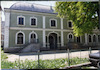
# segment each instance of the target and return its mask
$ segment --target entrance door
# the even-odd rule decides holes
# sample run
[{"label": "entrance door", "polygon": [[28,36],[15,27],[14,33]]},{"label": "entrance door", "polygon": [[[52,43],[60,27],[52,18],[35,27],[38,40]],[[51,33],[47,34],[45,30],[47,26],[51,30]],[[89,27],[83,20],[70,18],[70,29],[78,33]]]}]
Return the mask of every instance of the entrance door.
[{"label": "entrance door", "polygon": [[53,33],[49,35],[49,39],[50,49],[57,49],[57,34]]},{"label": "entrance door", "polygon": [[32,43],[36,43],[36,36],[33,32],[31,35],[30,42]]}]

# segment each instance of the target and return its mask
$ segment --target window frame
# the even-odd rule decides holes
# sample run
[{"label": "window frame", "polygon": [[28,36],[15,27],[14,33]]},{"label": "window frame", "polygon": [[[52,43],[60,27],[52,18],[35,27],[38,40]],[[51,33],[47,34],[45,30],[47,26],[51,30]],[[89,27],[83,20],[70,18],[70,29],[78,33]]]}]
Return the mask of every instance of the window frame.
[{"label": "window frame", "polygon": [[[68,20],[67,25],[68,28],[72,28],[73,24],[71,20]],[[71,27],[69,27],[69,22],[71,22]]]},{"label": "window frame", "polygon": [[[50,28],[57,28],[57,19],[50,19],[49,24],[50,22]],[[51,21],[54,20],[55,20],[55,26],[51,26]]]},{"label": "window frame", "polygon": [[[25,26],[25,17],[23,16],[17,16],[17,25],[20,26]],[[23,24],[24,25],[19,25],[19,19],[20,17],[24,19]]]},{"label": "window frame", "polygon": [[[30,17],[30,26],[37,27],[37,18],[35,17]],[[36,25],[31,25],[31,19],[36,19]]]},{"label": "window frame", "polygon": [[[16,33],[16,37],[15,42],[16,45],[24,45],[25,43],[25,36],[24,32],[20,31]],[[18,34],[21,33],[23,34],[23,44],[18,44]]]}]

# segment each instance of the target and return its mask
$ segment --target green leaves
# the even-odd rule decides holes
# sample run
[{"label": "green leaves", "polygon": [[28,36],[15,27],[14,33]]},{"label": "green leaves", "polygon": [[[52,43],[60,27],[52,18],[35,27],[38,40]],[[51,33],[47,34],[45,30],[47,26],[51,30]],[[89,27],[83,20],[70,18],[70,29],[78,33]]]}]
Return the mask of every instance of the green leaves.
[{"label": "green leaves", "polygon": [[55,11],[56,12],[58,12],[58,17],[65,18],[73,21],[73,32],[75,36],[80,36],[85,34],[86,33],[92,33],[92,30],[96,27],[98,26],[98,21],[99,23],[98,18],[98,16],[99,12],[98,14],[99,9],[99,5],[98,2],[56,2]]}]

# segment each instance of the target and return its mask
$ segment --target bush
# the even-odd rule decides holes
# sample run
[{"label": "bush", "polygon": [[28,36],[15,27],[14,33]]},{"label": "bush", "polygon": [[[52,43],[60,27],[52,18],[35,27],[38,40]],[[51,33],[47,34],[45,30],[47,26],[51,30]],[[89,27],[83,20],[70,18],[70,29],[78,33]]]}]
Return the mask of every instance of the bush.
[{"label": "bush", "polygon": [[7,56],[2,49],[1,47],[1,60],[7,59],[8,57]]}]

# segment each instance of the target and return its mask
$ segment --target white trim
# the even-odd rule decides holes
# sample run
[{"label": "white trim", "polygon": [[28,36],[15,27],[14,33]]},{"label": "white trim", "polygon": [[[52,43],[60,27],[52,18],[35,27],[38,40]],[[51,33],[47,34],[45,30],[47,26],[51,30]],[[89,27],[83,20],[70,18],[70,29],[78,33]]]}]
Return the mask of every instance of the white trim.
[{"label": "white trim", "polygon": [[38,39],[38,36],[36,32],[32,31],[33,32],[29,33],[29,42],[30,44],[30,40],[31,34],[35,34],[36,35],[36,39]]},{"label": "white trim", "polygon": [[15,12],[20,13],[31,14],[35,14],[44,15],[53,16],[51,15],[56,16],[58,15],[56,14],[45,13],[39,12],[34,12],[32,11],[33,12],[29,11],[15,10],[11,10],[7,8],[4,9],[4,10],[9,12],[10,11],[17,13]]},{"label": "white trim", "polygon": [[[30,17],[30,26],[35,27],[37,27],[37,18],[33,16],[34,17]],[[32,18],[36,19],[36,25],[31,25],[31,20]]]},{"label": "white trim", "polygon": [[[19,30],[16,34],[15,39],[15,44],[17,45],[21,45],[25,44],[25,36],[24,32],[20,31]],[[20,33],[24,34],[23,35],[23,44],[17,44],[17,35]]]},{"label": "white trim", "polygon": [[45,28],[45,16],[43,16],[43,28]]},{"label": "white trim", "polygon": [[70,30],[66,29],[62,29],[64,30],[58,29],[49,29],[37,28],[28,28],[24,27],[26,28],[16,27],[10,27],[10,29],[15,30],[36,30],[43,31],[41,30],[52,31],[62,31],[69,32],[73,32],[73,30],[72,30],[68,29]]},{"label": "white trim", "polygon": [[64,40],[63,35],[63,31],[61,31],[61,46],[64,46]]},{"label": "white trim", "polygon": [[[49,22],[50,28],[57,28],[57,19],[50,19]],[[51,26],[51,20],[55,20],[55,26]]]},{"label": "white trim", "polygon": [[61,29],[63,29],[63,18],[61,18]]},{"label": "white trim", "polygon": [[46,39],[45,36],[46,38],[45,34],[45,30],[43,30],[43,47],[46,47]]},{"label": "white trim", "polygon": [[68,20],[67,22],[67,27],[69,28],[73,28],[71,27],[69,27],[68,21],[69,22],[71,22],[72,24],[70,25],[72,26],[74,25],[71,25],[74,24],[72,22],[72,20]]},{"label": "white trim", "polygon": [[9,31],[10,19],[10,13],[9,12],[5,12],[5,20],[4,33],[4,48],[8,48],[9,46]]},{"label": "white trim", "polygon": [[53,32],[49,32],[47,36],[49,37],[50,34],[53,33],[57,34],[57,37],[60,36],[57,32],[51,31]]},{"label": "white trim", "polygon": [[[21,15],[19,16],[17,16],[17,22],[17,26],[25,26],[25,17]],[[19,24],[19,19],[20,17],[24,18],[24,24],[23,25],[19,25],[18,22]]]},{"label": "white trim", "polygon": [[74,35],[71,33],[68,33],[67,38],[69,41],[69,35],[71,34],[72,36],[72,41],[74,41]]}]

